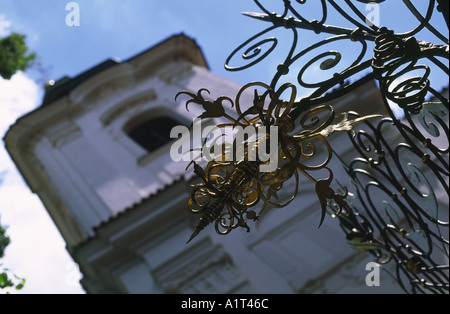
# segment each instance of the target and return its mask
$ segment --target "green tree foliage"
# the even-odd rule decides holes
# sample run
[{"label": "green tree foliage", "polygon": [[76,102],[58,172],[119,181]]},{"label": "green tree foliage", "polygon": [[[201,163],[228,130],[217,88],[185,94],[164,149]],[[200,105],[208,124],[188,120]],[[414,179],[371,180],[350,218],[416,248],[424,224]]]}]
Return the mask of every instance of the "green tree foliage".
[{"label": "green tree foliage", "polygon": [[17,276],[13,274],[12,275],[8,268],[2,268],[2,264],[0,264],[0,289],[2,289],[13,288],[17,290],[21,290],[24,287],[25,283],[25,279]]},{"label": "green tree foliage", "polygon": [[9,245],[10,242],[10,238],[6,235],[6,231],[5,228],[0,225],[0,257],[1,259],[4,255],[5,248]]},{"label": "green tree foliage", "polygon": [[[13,33],[8,36],[0,39],[0,77],[9,80],[18,71],[25,71],[33,65],[37,64],[37,55],[33,52],[29,52],[25,42],[25,35]],[[14,288],[18,290],[22,289],[25,283],[25,279],[19,277],[11,273],[8,268],[4,268],[2,263],[0,263],[0,289]],[[6,247],[10,244],[10,239],[6,234],[5,228],[0,225],[0,259],[4,257]]]},{"label": "green tree foliage", "polygon": [[34,52],[29,52],[25,42],[25,35],[15,33],[11,33],[8,37],[0,38],[0,76],[8,80],[18,71],[25,71],[32,65],[36,64],[37,57]]},{"label": "green tree foliage", "polygon": [[[9,269],[2,266],[3,264],[0,263],[0,289],[14,288],[18,290],[22,289],[25,283],[25,279],[19,277],[11,273]],[[6,234],[6,229],[0,225],[0,258],[4,257],[5,248],[10,244],[10,238]]]}]

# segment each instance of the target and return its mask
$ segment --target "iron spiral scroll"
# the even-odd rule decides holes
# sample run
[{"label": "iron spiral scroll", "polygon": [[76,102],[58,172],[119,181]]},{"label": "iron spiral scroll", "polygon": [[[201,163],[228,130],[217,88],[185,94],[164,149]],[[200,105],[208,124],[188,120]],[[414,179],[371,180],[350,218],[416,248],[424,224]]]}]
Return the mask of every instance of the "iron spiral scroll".
[{"label": "iron spiral scroll", "polygon": [[[354,148],[354,159],[344,160],[331,148],[332,144],[323,138],[322,142],[333,157],[340,161],[347,175],[346,182],[332,182],[342,188],[343,194],[335,193],[331,188],[333,170],[327,167],[328,161],[319,168],[329,170],[330,178],[320,180],[315,179],[297,162],[301,159],[291,144],[295,136],[289,135],[289,150],[285,147],[284,154],[290,160],[297,160],[290,177],[298,181],[298,173],[307,176],[317,187],[326,182],[326,188],[318,192],[319,200],[329,214],[338,220],[348,244],[357,250],[371,254],[377,263],[393,265],[393,276],[406,293],[449,293],[449,111],[448,88],[449,61],[448,30],[448,1],[420,1],[420,8],[410,0],[397,1],[402,5],[403,14],[408,14],[417,22],[409,30],[398,32],[386,26],[379,26],[367,20],[363,5],[372,4],[382,7],[392,5],[393,1],[377,0],[333,1],[283,0],[278,2],[253,0],[262,13],[243,13],[270,26],[240,44],[225,61],[225,68],[230,71],[239,71],[262,65],[266,67],[275,64],[270,84],[248,83],[243,89],[256,85],[263,86],[266,92],[263,96],[255,95],[255,101],[267,97],[276,102],[273,108],[259,113],[260,121],[269,125],[289,121],[295,125],[307,126],[302,117],[313,117],[317,110],[332,109],[331,102],[374,80],[379,88],[385,113],[381,119],[375,117],[365,118],[353,112],[343,113],[343,120],[352,121],[351,127],[343,129],[329,121],[328,126],[337,131],[349,131],[349,140]],[[221,197],[210,209],[203,212],[206,222],[220,221],[218,206],[224,204]],[[276,91],[289,89],[302,90],[302,96],[283,103]],[[214,195],[204,184],[196,187],[190,202],[200,199],[195,193]],[[283,119],[264,120],[265,114],[271,115],[275,108],[284,108]],[[337,51],[338,43],[355,46],[352,57],[346,57],[347,50]],[[301,46],[305,32],[317,35],[317,41]],[[247,211],[230,209],[229,213],[238,212],[241,218],[232,227],[246,225],[243,214]],[[320,15],[308,20],[308,7],[314,4]],[[340,17],[347,27],[331,26],[331,17]],[[255,194],[263,180],[256,175],[251,189]],[[282,188],[283,179],[273,185],[267,184],[273,193]],[[262,199],[264,206],[270,202],[262,192],[251,200]],[[302,133],[297,145],[308,139],[307,133]],[[192,101],[202,105],[202,100],[192,94]],[[443,20],[444,29],[435,25],[435,20]],[[326,127],[314,132],[318,140]],[[291,36],[272,37],[272,33],[282,33]],[[235,123],[245,116],[238,112],[240,117],[230,122]],[[252,113],[259,117],[256,104]],[[201,177],[205,178],[205,171],[198,169]],[[207,223],[199,222],[201,228]]]}]

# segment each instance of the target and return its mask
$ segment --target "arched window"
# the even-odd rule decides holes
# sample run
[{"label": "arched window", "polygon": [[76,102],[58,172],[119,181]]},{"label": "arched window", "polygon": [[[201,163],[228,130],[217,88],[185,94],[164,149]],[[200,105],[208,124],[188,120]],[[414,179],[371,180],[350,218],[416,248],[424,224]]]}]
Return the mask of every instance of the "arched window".
[{"label": "arched window", "polygon": [[181,123],[171,118],[166,116],[154,118],[145,121],[132,128],[128,133],[131,138],[148,152],[154,151],[165,144],[171,141],[170,134],[172,128],[176,126],[181,125]]}]

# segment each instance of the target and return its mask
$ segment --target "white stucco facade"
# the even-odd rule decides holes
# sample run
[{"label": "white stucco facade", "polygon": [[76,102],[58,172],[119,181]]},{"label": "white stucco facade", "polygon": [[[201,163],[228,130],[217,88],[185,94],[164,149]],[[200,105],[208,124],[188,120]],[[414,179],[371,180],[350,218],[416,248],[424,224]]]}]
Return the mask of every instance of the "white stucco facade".
[{"label": "white stucco facade", "polygon": [[[328,216],[319,230],[320,207],[312,184],[302,181],[297,199],[284,209],[268,209],[257,223],[250,222],[251,233],[236,229],[226,236],[217,235],[213,228],[206,228],[191,243],[185,244],[199,217],[187,212],[192,173],[184,171],[188,162],[173,162],[169,156],[170,142],[149,154],[127,135],[126,129],[151,117],[169,116],[188,126],[202,110],[192,105],[187,112],[183,96],[175,102],[175,95],[183,89],[195,93],[202,87],[211,91],[211,100],[223,95],[234,97],[242,86],[210,73],[200,50],[193,40],[183,35],[177,35],[124,62],[118,62],[88,77],[60,97],[19,119],[4,138],[7,148],[32,191],[40,197],[65,240],[69,251],[83,273],[82,285],[88,293],[356,293],[401,293],[400,289],[387,274],[381,273],[381,287],[367,287],[365,264],[371,260],[368,254],[359,254],[348,246],[337,221]],[[366,108],[378,108],[378,90],[372,82],[334,104],[338,108],[351,108],[352,104],[367,103]],[[343,157],[352,152],[345,134],[333,137],[333,145]],[[342,170],[336,170],[335,177],[344,174]]]}]

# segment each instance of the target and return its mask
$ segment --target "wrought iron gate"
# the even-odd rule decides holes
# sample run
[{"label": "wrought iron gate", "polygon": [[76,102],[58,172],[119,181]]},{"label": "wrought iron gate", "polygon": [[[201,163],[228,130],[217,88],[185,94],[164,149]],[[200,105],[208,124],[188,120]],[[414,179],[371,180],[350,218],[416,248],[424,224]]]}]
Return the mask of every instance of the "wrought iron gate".
[{"label": "wrought iron gate", "polygon": [[[253,0],[262,13],[243,13],[252,18],[266,22],[269,26],[246,41],[234,50],[226,61],[225,67],[231,71],[240,71],[262,63],[275,49],[279,43],[278,38],[268,36],[272,32],[281,30],[290,33],[292,40],[277,66],[271,84],[254,83],[245,87],[262,87],[267,91],[260,96],[255,90],[254,105],[246,113],[238,109],[239,118],[228,117],[234,126],[242,121],[260,123],[266,126],[271,124],[286,125],[286,115],[293,122],[305,115],[309,118],[323,110],[329,110],[322,106],[350,92],[372,80],[376,80],[383,98],[386,114],[382,119],[364,118],[350,111],[339,124],[327,124],[313,132],[303,117],[300,122],[304,130],[297,137],[286,140],[284,155],[290,162],[273,176],[257,176],[255,163],[236,164],[233,174],[220,176],[217,164],[205,170],[196,165],[196,172],[205,181],[194,190],[190,203],[192,211],[204,214],[193,237],[210,222],[216,221],[217,232],[226,233],[238,226],[247,228],[243,214],[249,219],[257,219],[261,214],[246,210],[261,198],[270,203],[269,197],[282,187],[281,173],[298,179],[296,170],[309,177],[315,184],[320,201],[325,201],[328,213],[338,219],[349,244],[359,251],[369,252],[378,263],[391,263],[395,265],[395,278],[407,293],[449,293],[449,255],[448,224],[449,168],[448,88],[442,88],[441,79],[448,85],[449,59],[448,37],[433,26],[432,19],[444,17],[448,28],[448,1],[427,1],[422,13],[410,0],[403,0],[403,10],[417,19],[417,25],[411,30],[401,33],[377,25],[367,20],[367,12],[361,11],[361,4],[389,6],[392,1],[376,0],[339,1],[327,0],[314,1],[320,8],[321,16],[311,20],[306,18],[308,6],[312,1],[300,0],[293,1],[285,0],[264,5],[263,1]],[[308,174],[309,169],[298,162],[304,150],[293,148],[295,140],[301,147],[303,139],[315,137],[327,145],[326,132],[349,131],[349,138],[357,154],[352,161],[341,161],[349,178],[350,186],[342,187],[343,195],[330,190],[329,181],[320,192],[319,186],[327,180],[316,180]],[[335,71],[344,58],[343,52],[332,50],[316,53],[336,42],[359,43],[360,50],[350,65]],[[230,98],[223,97],[208,105],[199,91],[198,95],[190,94],[193,102],[218,109],[216,116],[225,116],[222,105],[225,100],[233,104]],[[299,99],[295,97],[288,101],[278,100],[283,91],[297,87],[313,90],[310,94]],[[319,69],[332,75],[314,83],[308,82],[308,73],[319,64]],[[319,40],[304,47],[299,32],[305,30],[316,33]],[[342,17],[351,28],[328,25],[331,13]],[[290,72],[298,75],[295,84],[281,84]],[[433,37],[434,43],[417,38],[426,29]],[[265,96],[270,99],[269,109],[262,110]],[[401,116],[393,110],[393,103],[401,109]],[[254,114],[257,118],[244,120],[247,114]],[[289,168],[295,160],[295,171]],[[256,177],[258,183],[252,183],[252,177]],[[269,185],[265,199],[263,191]],[[222,208],[228,206],[228,210],[222,214]],[[270,11],[278,5],[278,12]],[[441,86],[436,88],[436,78]],[[299,65],[303,58],[309,59]],[[228,215],[229,225],[224,218]],[[220,227],[227,229],[221,232]]]}]

